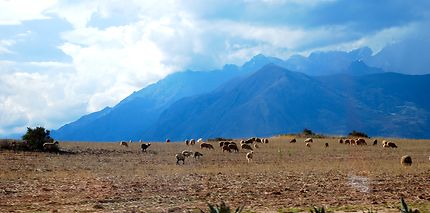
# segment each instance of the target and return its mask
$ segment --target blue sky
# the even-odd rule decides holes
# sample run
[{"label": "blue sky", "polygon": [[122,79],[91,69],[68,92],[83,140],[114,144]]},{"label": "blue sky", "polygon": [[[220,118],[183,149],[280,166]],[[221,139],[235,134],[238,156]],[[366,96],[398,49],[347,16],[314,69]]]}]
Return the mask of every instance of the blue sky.
[{"label": "blue sky", "polygon": [[313,51],[341,50],[348,51],[361,47],[368,46],[376,53],[386,46],[400,42],[413,41],[415,46],[420,46],[421,38],[430,38],[430,1],[424,0],[407,1],[401,0],[243,0],[232,1],[222,0],[192,0],[184,1],[166,0],[122,1],[116,0],[72,1],[40,0],[36,1],[20,0],[0,0],[0,136],[24,131],[27,126],[41,125],[50,128],[56,128],[85,114],[113,105],[133,92],[174,72],[187,69],[204,70],[218,68],[227,63],[240,64],[260,53],[285,59],[294,54],[306,55]]}]

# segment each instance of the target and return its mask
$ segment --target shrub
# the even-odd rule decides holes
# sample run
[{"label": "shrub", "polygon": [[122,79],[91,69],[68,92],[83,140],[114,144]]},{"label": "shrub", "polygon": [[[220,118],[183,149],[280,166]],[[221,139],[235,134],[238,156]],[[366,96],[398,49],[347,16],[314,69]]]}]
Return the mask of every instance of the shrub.
[{"label": "shrub", "polygon": [[362,132],[359,132],[354,130],[348,134],[348,136],[355,137],[363,137],[368,138],[370,137],[366,134]]},{"label": "shrub", "polygon": [[310,135],[314,135],[316,134],[312,132],[312,130],[306,128],[303,130],[303,134],[308,136]]},{"label": "shrub", "polygon": [[48,142],[52,143],[54,141],[50,136],[50,131],[42,127],[37,127],[33,129],[28,127],[27,130],[26,134],[22,135],[22,139],[26,141],[30,150],[43,150],[43,144]]},{"label": "shrub", "polygon": [[[210,213],[229,213],[233,212],[235,213],[239,213],[243,211],[244,205],[243,205],[239,207],[234,211],[231,211],[229,206],[227,205],[223,202],[220,203],[222,204],[214,206],[208,203],[208,205]],[[205,212],[200,209],[200,212],[203,213]]]}]

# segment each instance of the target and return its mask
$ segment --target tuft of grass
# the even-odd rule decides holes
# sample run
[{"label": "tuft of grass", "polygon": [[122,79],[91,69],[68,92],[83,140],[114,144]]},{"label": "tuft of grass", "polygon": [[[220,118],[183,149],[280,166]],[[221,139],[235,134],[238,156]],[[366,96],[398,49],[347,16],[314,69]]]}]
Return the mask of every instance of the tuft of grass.
[{"label": "tuft of grass", "polygon": [[418,213],[421,212],[417,209],[410,209],[403,198],[402,196],[400,200],[401,202],[401,213]]},{"label": "tuft of grass", "polygon": [[310,213],[326,213],[325,208],[324,207],[318,208],[314,206],[314,207],[310,209]]},{"label": "tuft of grass", "polygon": [[[222,201],[220,205],[217,205],[215,206],[209,203],[208,202],[209,212],[212,213],[231,213],[230,207]],[[235,209],[234,213],[241,213],[243,211],[244,205],[237,207],[236,210]],[[200,209],[201,213],[204,213],[204,211]]]}]

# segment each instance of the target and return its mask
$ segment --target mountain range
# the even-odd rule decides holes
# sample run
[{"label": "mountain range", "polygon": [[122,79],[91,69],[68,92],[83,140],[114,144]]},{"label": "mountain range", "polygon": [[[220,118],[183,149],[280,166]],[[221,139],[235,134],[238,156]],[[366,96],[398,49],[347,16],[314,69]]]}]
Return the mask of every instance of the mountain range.
[{"label": "mountain range", "polygon": [[81,141],[98,141],[141,140],[162,141],[168,138],[172,140],[184,140],[188,138],[196,138],[269,136],[285,133],[299,132],[305,128],[321,133],[343,135],[353,130],[363,131],[372,136],[387,136],[421,138],[428,138],[430,134],[430,102],[425,95],[430,89],[430,75],[408,75],[390,72],[368,65],[365,61],[372,61],[376,57],[369,48],[362,48],[349,52],[336,51],[312,53],[308,57],[293,56],[286,60],[258,55],[241,66],[225,65],[221,70],[205,71],[187,71],[175,73],[130,95],[112,108],[108,107],[100,111],[86,115],[77,120],[52,131],[52,136],[58,140]]}]

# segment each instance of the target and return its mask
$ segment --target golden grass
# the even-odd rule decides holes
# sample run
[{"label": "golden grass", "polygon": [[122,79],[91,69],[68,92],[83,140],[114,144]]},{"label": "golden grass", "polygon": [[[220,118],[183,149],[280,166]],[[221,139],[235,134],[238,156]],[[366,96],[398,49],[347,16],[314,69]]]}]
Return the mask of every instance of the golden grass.
[{"label": "golden grass", "polygon": [[[290,137],[276,137],[270,139],[270,143],[261,145],[259,149],[254,150],[253,162],[248,163],[245,157],[246,151],[241,150],[237,153],[223,153],[215,142],[215,150],[201,150],[198,145],[188,147],[183,143],[153,143],[146,154],[141,152],[139,143],[132,143],[128,148],[115,143],[61,143],[61,149],[74,152],[77,154],[66,154],[0,151],[0,200],[4,201],[0,206],[0,210],[46,211],[56,209],[63,211],[114,211],[118,210],[133,211],[165,211],[169,210],[194,211],[195,207],[206,208],[206,202],[217,203],[223,200],[236,207],[243,202],[246,206],[245,210],[258,212],[285,209],[308,209],[311,205],[328,206],[334,209],[364,210],[363,205],[375,209],[397,208],[401,195],[413,205],[421,206],[427,213],[430,200],[430,140],[391,139],[398,145],[398,149],[384,148],[380,143],[376,146],[351,146],[337,143],[337,139],[315,139],[310,148],[305,147],[304,138],[297,138],[297,143],[289,143]],[[185,149],[202,152],[204,156],[199,160],[187,158],[184,165],[176,165],[175,154]],[[413,163],[411,167],[402,167],[399,159],[406,154],[412,157]],[[329,148],[324,147],[325,142],[329,143]]]}]

